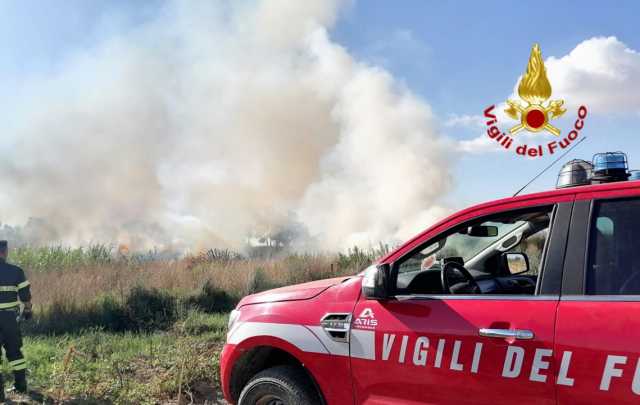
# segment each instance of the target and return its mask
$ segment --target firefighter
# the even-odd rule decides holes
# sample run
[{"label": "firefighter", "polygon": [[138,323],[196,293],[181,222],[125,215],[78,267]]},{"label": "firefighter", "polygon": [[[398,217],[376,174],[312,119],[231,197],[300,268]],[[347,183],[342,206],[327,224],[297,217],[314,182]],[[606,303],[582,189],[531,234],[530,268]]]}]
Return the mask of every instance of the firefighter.
[{"label": "firefighter", "polygon": [[[2,345],[14,375],[14,390],[19,393],[27,393],[26,370],[27,366],[21,350],[22,340],[18,322],[20,315],[20,301],[23,305],[22,318],[26,320],[30,319],[32,315],[30,284],[21,268],[7,263],[8,247],[7,241],[0,241],[0,336]],[[0,374],[0,399],[4,399],[4,385]]]}]

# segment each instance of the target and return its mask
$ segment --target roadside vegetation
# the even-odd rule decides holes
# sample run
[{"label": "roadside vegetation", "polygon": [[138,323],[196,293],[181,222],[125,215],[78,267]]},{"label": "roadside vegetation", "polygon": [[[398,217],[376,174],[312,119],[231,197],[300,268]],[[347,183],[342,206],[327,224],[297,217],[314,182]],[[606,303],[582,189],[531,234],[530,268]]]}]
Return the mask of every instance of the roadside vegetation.
[{"label": "roadside vegetation", "polygon": [[[30,365],[31,403],[137,404],[178,403],[218,403],[221,397],[218,385],[218,358],[226,332],[227,314],[244,295],[292,284],[357,273],[386,251],[386,247],[369,250],[354,249],[342,254],[280,254],[265,258],[244,255],[224,250],[212,250],[181,258],[165,258],[156,252],[133,254],[101,245],[79,248],[52,247],[42,248],[18,248],[11,252],[10,260],[24,268],[31,282],[35,310],[34,319],[24,324],[25,354]],[[9,370],[4,363],[5,380],[11,381]]]}]

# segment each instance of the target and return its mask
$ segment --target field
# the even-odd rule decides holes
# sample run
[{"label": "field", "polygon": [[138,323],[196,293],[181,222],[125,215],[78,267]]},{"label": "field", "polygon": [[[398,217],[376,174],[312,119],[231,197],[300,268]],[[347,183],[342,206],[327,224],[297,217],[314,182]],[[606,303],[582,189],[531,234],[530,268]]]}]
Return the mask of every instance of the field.
[{"label": "field", "polygon": [[[280,286],[337,276],[356,274],[385,249],[366,251],[354,249],[346,254],[278,254],[268,258],[247,257],[228,251],[211,250],[195,256],[167,259],[153,252],[144,255],[123,253],[102,244],[83,248],[17,248],[10,253],[10,261],[24,267],[31,282],[35,314],[34,319],[23,324],[25,339],[25,355],[29,363],[31,392],[28,398],[20,399],[26,403],[121,404],[218,403],[220,396],[218,385],[218,357],[226,332],[227,314],[242,296]],[[12,381],[5,362],[3,368],[6,381]]]}]

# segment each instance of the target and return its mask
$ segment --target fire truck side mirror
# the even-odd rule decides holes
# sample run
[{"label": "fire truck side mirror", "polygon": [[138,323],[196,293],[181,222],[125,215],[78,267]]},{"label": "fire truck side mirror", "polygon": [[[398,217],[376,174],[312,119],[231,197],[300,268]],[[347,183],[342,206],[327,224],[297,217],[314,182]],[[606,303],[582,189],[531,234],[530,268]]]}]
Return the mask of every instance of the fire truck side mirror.
[{"label": "fire truck side mirror", "polygon": [[373,265],[364,271],[364,277],[362,283],[362,293],[365,298],[376,300],[385,300],[389,298],[389,288],[390,264],[380,264],[376,265]]}]

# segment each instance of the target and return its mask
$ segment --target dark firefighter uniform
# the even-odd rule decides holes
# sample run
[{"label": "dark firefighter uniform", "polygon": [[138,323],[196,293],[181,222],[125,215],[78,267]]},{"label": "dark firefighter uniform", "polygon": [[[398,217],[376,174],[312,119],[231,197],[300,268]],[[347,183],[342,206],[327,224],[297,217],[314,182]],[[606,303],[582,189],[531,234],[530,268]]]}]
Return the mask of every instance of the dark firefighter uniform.
[{"label": "dark firefighter uniform", "polygon": [[[29,281],[26,278],[23,270],[19,267],[7,263],[5,259],[0,256],[0,339],[10,366],[14,374],[15,380],[15,390],[19,392],[26,392],[27,388],[26,375],[26,371],[27,365],[21,350],[22,344],[22,339],[18,322],[20,310],[20,302],[27,304],[28,312],[30,316],[30,302],[31,298]],[[0,397],[4,396],[4,389],[0,388]],[[0,251],[3,247],[4,246],[0,246]],[[6,244],[4,249],[6,252]]]}]

